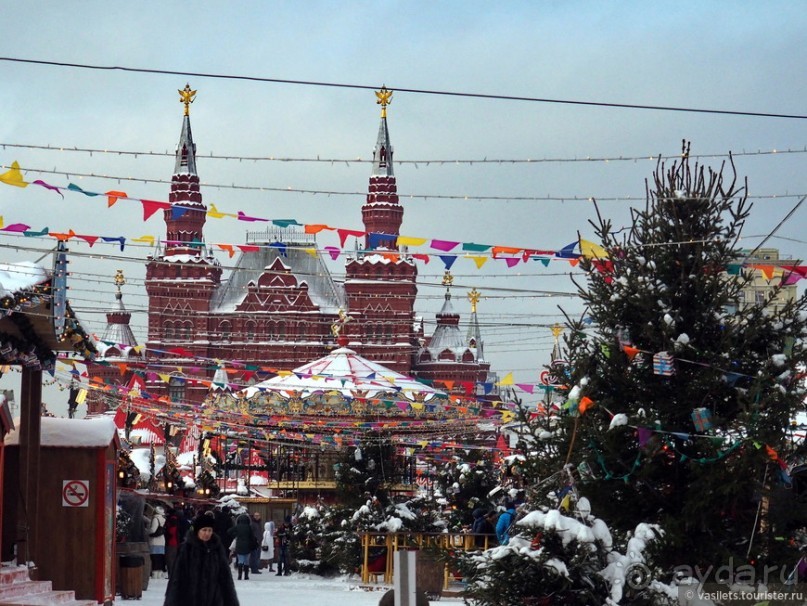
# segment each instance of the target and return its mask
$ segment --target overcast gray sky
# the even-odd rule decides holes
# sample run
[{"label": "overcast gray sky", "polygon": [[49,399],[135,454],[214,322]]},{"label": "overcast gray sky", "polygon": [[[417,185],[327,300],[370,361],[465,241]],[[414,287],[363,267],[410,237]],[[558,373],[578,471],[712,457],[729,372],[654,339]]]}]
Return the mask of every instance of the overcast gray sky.
[{"label": "overcast gray sky", "polygon": [[[33,1],[3,12],[0,57],[172,71],[526,97],[805,115],[807,13],[802,2],[319,2],[218,2],[58,3]],[[640,206],[658,154],[678,154],[682,139],[691,139],[693,155],[780,151],[776,154],[739,155],[735,164],[753,196],[778,196],[757,199],[743,245],[754,248],[807,192],[805,120],[611,108],[399,92],[395,92],[388,117],[404,214],[403,235],[537,249],[557,249],[582,236],[591,238],[592,203],[573,199],[598,198],[603,213],[622,226],[631,205]],[[372,91],[190,76],[79,69],[0,61],[0,166],[19,161],[27,179],[95,191],[122,190],[137,198],[167,201],[169,180],[174,166],[172,157],[39,150],[15,145],[173,153],[180,132],[182,108],[176,91],[188,82],[199,92],[190,111],[202,183],[262,188],[266,191],[203,186],[204,201],[222,210],[361,230],[361,212],[380,114]],[[487,263],[480,271],[471,260],[460,259],[454,264],[456,309],[467,316],[466,291],[475,286],[485,297],[479,306],[488,357],[501,376],[512,371],[517,382],[534,384],[553,344],[548,325],[561,320],[558,306],[578,314],[581,306],[573,297],[544,297],[541,291],[572,292],[568,265]],[[101,236],[165,236],[160,213],[144,223],[140,204],[122,201],[109,209],[103,199],[30,187],[23,190],[0,184],[0,212],[5,222]],[[148,247],[72,244],[71,251],[96,254],[72,260],[71,298],[91,330],[103,330],[103,310],[113,304],[113,271],[120,266],[130,280],[123,290],[140,341],[145,341],[144,261]],[[436,258],[420,268],[418,309],[431,327],[442,300],[442,263]],[[53,240],[0,235],[0,261],[35,260],[53,246]],[[793,258],[806,258],[805,213],[801,208],[769,243]],[[239,243],[254,225],[232,220],[208,220],[207,242]],[[205,159],[210,154],[250,157],[363,160],[359,162],[290,162]],[[454,160],[554,160],[550,162],[482,164]],[[268,188],[354,193],[350,195],[273,191]],[[339,245],[335,235],[324,235],[319,245]],[[553,161],[587,157],[612,159],[589,162]],[[81,172],[112,177],[80,179]],[[341,279],[341,258],[331,269]]]}]

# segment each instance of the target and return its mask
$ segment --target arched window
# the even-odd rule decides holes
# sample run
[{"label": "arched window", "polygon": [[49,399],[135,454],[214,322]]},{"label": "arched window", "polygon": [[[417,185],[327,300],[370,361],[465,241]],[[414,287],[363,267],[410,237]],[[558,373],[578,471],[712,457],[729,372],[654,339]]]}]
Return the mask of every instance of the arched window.
[{"label": "arched window", "polygon": [[172,402],[182,402],[185,398],[185,379],[180,377],[173,376],[169,378],[168,392],[169,400]]},{"label": "arched window", "polygon": [[393,327],[391,322],[384,322],[384,342],[389,344],[393,342]]},{"label": "arched window", "polygon": [[256,323],[253,321],[247,321],[245,326],[246,340],[250,342],[254,341],[256,336]]},{"label": "arched window", "polygon": [[229,342],[231,337],[232,329],[231,323],[228,321],[222,321],[219,326],[219,332],[222,341]]},{"label": "arched window", "polygon": [[277,339],[277,324],[273,321],[269,321],[266,325],[266,329],[268,340],[272,341]]},{"label": "arched window", "polygon": [[163,325],[163,340],[174,340],[174,325],[173,321],[165,321]]},{"label": "arched window", "polygon": [[183,321],[181,328],[181,334],[178,335],[180,339],[186,341],[190,341],[192,336],[192,326],[193,326],[191,321]]},{"label": "arched window", "polygon": [[285,340],[286,338],[286,324],[284,321],[280,321],[279,323],[278,321],[277,335],[279,340]]}]

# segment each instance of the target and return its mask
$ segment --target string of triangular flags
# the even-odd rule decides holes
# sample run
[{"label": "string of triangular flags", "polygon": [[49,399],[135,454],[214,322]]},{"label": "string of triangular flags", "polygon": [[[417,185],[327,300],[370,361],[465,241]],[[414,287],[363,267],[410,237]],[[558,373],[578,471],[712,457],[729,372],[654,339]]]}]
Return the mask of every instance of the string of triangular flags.
[{"label": "string of triangular flags", "polygon": [[[26,182],[23,177],[19,165],[15,160],[7,172],[0,174],[0,182],[22,188],[32,185],[38,185],[56,193],[64,198],[63,191],[79,193],[89,197],[106,197],[108,208],[114,205],[120,200],[135,201],[142,205],[144,222],[160,211],[171,210],[173,218],[177,219],[189,212],[205,212],[208,218],[216,219],[229,218],[246,222],[264,222],[283,228],[293,226],[302,227],[307,234],[316,234],[323,231],[335,231],[338,235],[342,250],[349,237],[363,238],[367,237],[370,248],[376,248],[382,243],[389,240],[388,234],[334,227],[323,224],[305,224],[293,219],[272,219],[250,215],[240,210],[234,213],[219,211],[214,203],[205,211],[190,208],[181,204],[133,197],[122,191],[95,192],[86,190],[72,183],[65,187],[50,184],[42,180]],[[416,247],[426,245],[440,253],[449,253],[459,247],[462,254],[438,254],[448,270],[460,256],[474,260],[479,269],[491,258],[502,259],[509,267],[531,260],[542,261],[546,267],[551,260],[564,260],[575,266],[581,255],[574,252],[577,241],[559,250],[551,249],[544,250],[407,236],[397,236],[396,246]],[[34,233],[29,226],[20,223],[0,231],[17,231],[26,233],[30,236],[47,235],[61,239],[79,238],[92,245],[99,239],[106,242],[118,241],[122,251],[127,239],[119,237],[81,235],[71,230],[67,232],[50,233],[49,227]],[[226,252],[232,257],[235,251],[250,252],[261,248],[255,246],[223,243],[213,245]],[[154,244],[156,238],[147,235],[129,241],[150,244]],[[335,247],[325,247],[325,251],[334,259],[343,251]],[[411,254],[413,258],[428,263],[430,255]],[[176,242],[166,241],[167,244],[189,244],[186,242]],[[201,247],[203,242],[190,244]],[[280,248],[284,247],[283,243],[275,243]]]},{"label": "string of triangular flags", "polygon": [[[438,254],[446,269],[450,269],[459,257],[473,260],[478,270],[492,258],[503,261],[508,268],[531,261],[538,261],[547,267],[551,261],[564,261],[575,267],[581,257],[591,259],[595,269],[607,273],[613,268],[602,246],[581,238],[559,249],[536,249],[407,236],[397,236],[397,247],[417,247],[427,245]],[[18,163],[14,161],[7,172],[0,174],[0,183],[23,188],[30,184],[37,185],[64,197],[63,191],[79,193],[89,197],[106,197],[109,208],[120,200],[135,201],[142,204],[144,222],[161,210],[170,210],[175,219],[189,212],[205,212],[208,217],[214,219],[230,218],[247,222],[265,222],[281,228],[293,226],[302,227],[307,234],[316,234],[322,231],[334,231],[339,235],[340,247],[326,246],[323,250],[335,260],[342,254],[348,237],[367,238],[369,247],[374,249],[389,239],[390,235],[336,227],[323,224],[306,224],[293,219],[272,219],[250,215],[240,210],[234,213],[220,212],[213,203],[206,211],[194,209],[180,204],[132,197],[122,191],[92,192],[70,182],[67,187],[57,186],[38,179],[29,183],[24,180]],[[79,234],[73,231],[53,233],[46,227],[36,232],[22,222],[5,227],[0,224],[0,232],[20,232],[29,237],[50,236],[61,240],[80,239],[92,246],[98,241],[118,244],[123,251],[127,241],[126,237]],[[759,269],[768,280],[780,277],[785,285],[793,284],[807,275],[807,266],[776,266],[768,264],[747,263],[728,265],[728,273],[738,273],[742,267]],[[246,253],[261,250],[261,246],[226,243],[212,243],[216,247],[232,257],[236,250]],[[153,245],[157,239],[151,235],[145,235],[128,241]],[[434,254],[412,253],[412,258],[427,263]],[[388,251],[377,251],[381,255],[390,257],[394,262],[401,254]],[[270,245],[285,253],[288,246],[280,241]],[[304,251],[315,256],[318,250],[307,246]],[[165,241],[166,244],[189,244],[181,241]],[[202,242],[191,242],[191,246],[203,246]],[[448,254],[460,247],[461,254]],[[580,254],[574,251],[579,246]]]}]

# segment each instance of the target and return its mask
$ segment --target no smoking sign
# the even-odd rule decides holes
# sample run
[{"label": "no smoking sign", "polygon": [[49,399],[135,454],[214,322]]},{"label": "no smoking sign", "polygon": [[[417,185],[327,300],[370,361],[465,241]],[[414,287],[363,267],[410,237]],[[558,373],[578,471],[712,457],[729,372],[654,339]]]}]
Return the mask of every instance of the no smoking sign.
[{"label": "no smoking sign", "polygon": [[88,507],[89,497],[89,481],[85,480],[68,480],[63,481],[62,498],[62,505],[65,507]]}]

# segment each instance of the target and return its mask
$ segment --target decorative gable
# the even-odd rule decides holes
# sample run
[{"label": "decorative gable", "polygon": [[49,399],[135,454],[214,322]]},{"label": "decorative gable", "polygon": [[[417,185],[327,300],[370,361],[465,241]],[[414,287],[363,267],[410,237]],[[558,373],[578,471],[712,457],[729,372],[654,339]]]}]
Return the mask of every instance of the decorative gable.
[{"label": "decorative gable", "polygon": [[283,263],[280,258],[276,258],[272,264],[266,267],[264,271],[257,280],[249,282],[247,286],[247,294],[241,303],[236,307],[236,311],[259,312],[283,312],[292,311],[297,312],[314,311],[319,308],[310,298],[308,284],[304,281],[299,281],[288,266]]}]

